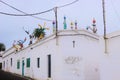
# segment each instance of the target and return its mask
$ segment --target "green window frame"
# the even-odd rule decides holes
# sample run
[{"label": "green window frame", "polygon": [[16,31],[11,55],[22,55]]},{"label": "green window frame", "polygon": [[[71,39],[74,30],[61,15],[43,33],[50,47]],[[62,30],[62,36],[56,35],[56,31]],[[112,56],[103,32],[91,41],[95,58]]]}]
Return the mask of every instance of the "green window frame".
[{"label": "green window frame", "polygon": [[17,63],[17,69],[20,69],[20,60],[18,60]]},{"label": "green window frame", "polygon": [[30,58],[27,58],[26,61],[27,64],[26,65],[27,68],[31,67],[30,66]]}]

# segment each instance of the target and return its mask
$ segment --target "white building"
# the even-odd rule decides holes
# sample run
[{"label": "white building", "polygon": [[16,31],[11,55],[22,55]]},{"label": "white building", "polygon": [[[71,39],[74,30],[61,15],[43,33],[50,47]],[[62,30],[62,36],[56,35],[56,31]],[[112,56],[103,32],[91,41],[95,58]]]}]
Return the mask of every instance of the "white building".
[{"label": "white building", "polygon": [[103,37],[85,30],[61,30],[63,31],[59,31],[57,38],[54,34],[48,37],[44,38],[38,42],[35,43],[17,52],[16,52],[14,48],[11,48],[4,52],[2,59],[3,63],[2,69],[10,72],[33,78],[37,80],[48,80],[46,79],[55,80],[119,80],[120,78],[119,74],[120,74],[120,67],[119,63],[120,59],[119,56],[120,48],[119,50],[120,45],[119,44],[120,36],[120,31],[113,33],[107,35],[108,39],[107,40],[107,49],[108,53],[106,55],[104,52],[104,41]]},{"label": "white building", "polygon": [[100,55],[103,54],[100,48],[101,40],[100,42],[100,37],[97,35],[85,30],[64,30],[66,31],[61,31],[58,33],[58,37],[57,37],[54,35],[52,35],[43,39],[42,40],[27,47],[20,51],[16,52],[14,48],[11,48],[4,53],[3,56],[3,70],[22,75],[32,77],[32,78],[40,80],[40,79],[44,80],[48,79],[57,80],[79,80],[77,79],[84,80],[100,80],[100,70],[99,72]]},{"label": "white building", "polygon": [[107,46],[108,44],[107,48],[107,52],[105,55],[104,53],[101,61],[102,62],[101,67],[101,80],[120,80],[120,74],[119,76],[120,72],[120,31],[115,31],[117,32],[113,32],[109,34],[107,34],[107,39],[108,37],[107,42]]}]

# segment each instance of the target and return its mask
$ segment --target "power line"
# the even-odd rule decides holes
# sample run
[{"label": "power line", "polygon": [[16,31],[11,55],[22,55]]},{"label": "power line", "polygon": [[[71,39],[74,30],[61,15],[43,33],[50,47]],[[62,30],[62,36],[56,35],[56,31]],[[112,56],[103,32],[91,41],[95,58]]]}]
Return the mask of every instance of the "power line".
[{"label": "power line", "polygon": [[[2,1],[2,0],[0,0],[0,2],[10,7],[15,10],[20,12],[23,13],[23,14],[10,14],[10,13],[0,12],[0,14],[9,15],[9,16],[30,16],[36,18],[36,19],[46,20],[46,21],[53,21],[53,20],[48,20],[48,19],[40,18],[33,15],[39,15],[39,14],[42,14],[53,10],[53,9],[50,9],[42,12],[39,12],[39,13],[28,14],[28,13],[26,13],[26,12],[22,11]],[[24,15],[23,15],[24,14]]]},{"label": "power line", "polygon": [[[24,15],[22,14],[13,14],[2,12],[0,12],[0,14],[8,15],[13,16],[28,16],[39,15],[44,13],[49,12],[55,9],[53,8],[52,8],[48,10],[41,12],[29,14],[26,13],[10,5],[9,5],[1,0],[0,1],[1,2],[16,10],[20,12],[24,13]],[[77,2],[78,1],[80,0],[76,0],[72,2],[61,6],[58,6],[58,8],[60,8],[68,6]]]},{"label": "power line", "polygon": [[[0,14],[2,14],[12,16],[31,16],[35,18],[49,21],[54,21],[52,20],[45,19],[43,18],[39,18],[33,15],[38,15],[49,12],[55,9],[53,8],[52,8],[48,10],[41,12],[29,14],[22,11],[6,3],[1,0],[0,1],[1,2],[6,5],[10,7],[15,10],[19,11],[20,12],[25,14],[13,14],[4,12],[0,12]],[[61,6],[56,7],[58,8],[62,8],[70,5],[75,3],[79,1],[80,0],[76,0],[72,2]]]},{"label": "power line", "polygon": [[0,2],[12,8],[13,9],[25,14],[26,14],[26,13],[10,5],[6,3],[1,0],[0,1]]},{"label": "power line", "polygon": [[58,8],[62,8],[73,4],[79,1],[80,0],[76,0],[72,2],[61,6],[58,6]]},{"label": "power line", "polygon": [[120,15],[118,13],[117,9],[116,9],[113,1],[111,0],[110,0],[112,4],[112,7],[119,21],[120,21]]},{"label": "power line", "polygon": [[14,16],[28,16],[39,15],[44,13],[49,12],[53,10],[53,8],[42,12],[41,12],[29,14],[13,14],[2,12],[0,12],[0,14],[2,14]]}]

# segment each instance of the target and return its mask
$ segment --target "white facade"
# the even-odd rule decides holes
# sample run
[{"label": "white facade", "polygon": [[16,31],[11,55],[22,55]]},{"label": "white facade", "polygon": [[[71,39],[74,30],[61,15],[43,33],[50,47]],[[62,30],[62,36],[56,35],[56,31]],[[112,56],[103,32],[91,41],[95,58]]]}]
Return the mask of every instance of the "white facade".
[{"label": "white facade", "polygon": [[107,53],[104,54],[102,58],[101,73],[101,80],[120,80],[120,31],[116,31],[116,32],[111,33],[107,35],[107,39],[108,37],[107,42]]},{"label": "white facade", "polygon": [[[105,72],[100,68],[101,66],[101,58],[103,58],[104,52],[103,53],[104,49],[102,46],[104,46],[103,39],[103,38],[97,35],[85,30],[67,30],[63,31],[60,31],[57,38],[54,34],[48,37],[43,39],[40,41],[35,43],[20,51],[16,52],[14,48],[11,48],[4,53],[3,56],[3,65],[2,69],[9,72],[16,73],[21,75],[26,76],[33,78],[37,80],[45,80],[49,79],[56,80],[101,80],[101,72],[101,71]],[[102,66],[104,70],[106,66]],[[115,52],[115,50],[114,50],[110,53]],[[114,45],[112,43],[108,45]],[[102,79],[103,80],[105,80],[103,76]],[[107,76],[106,74],[105,77]]]}]

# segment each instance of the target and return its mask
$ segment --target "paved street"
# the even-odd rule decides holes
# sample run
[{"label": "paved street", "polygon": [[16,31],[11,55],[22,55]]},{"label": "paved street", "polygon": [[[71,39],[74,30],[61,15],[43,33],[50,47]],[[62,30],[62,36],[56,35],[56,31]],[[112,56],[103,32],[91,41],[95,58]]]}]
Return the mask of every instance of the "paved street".
[{"label": "paved street", "polygon": [[0,80],[29,80],[31,79],[27,79],[17,76],[18,75],[14,75],[10,73],[5,72],[1,70],[0,71]]}]

